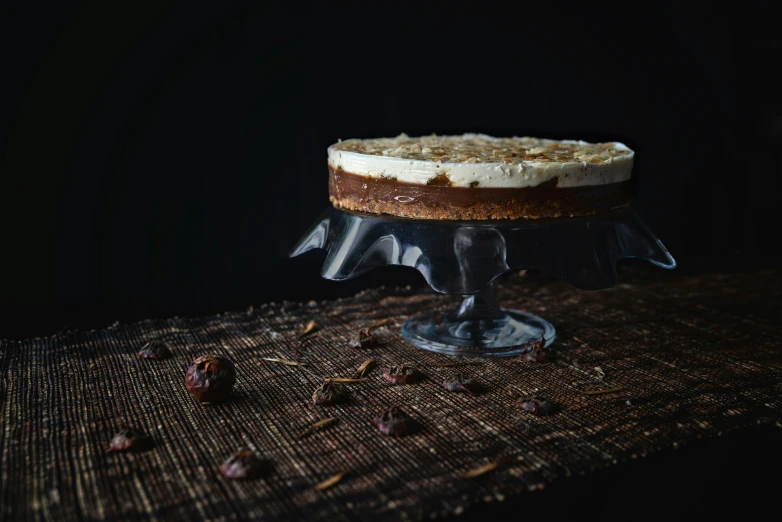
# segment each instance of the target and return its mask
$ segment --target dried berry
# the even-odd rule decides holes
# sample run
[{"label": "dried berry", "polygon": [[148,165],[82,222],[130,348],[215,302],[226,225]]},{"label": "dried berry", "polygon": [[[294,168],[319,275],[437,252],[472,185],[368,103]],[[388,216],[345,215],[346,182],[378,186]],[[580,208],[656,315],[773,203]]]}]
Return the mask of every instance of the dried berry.
[{"label": "dried berry", "polygon": [[383,378],[387,381],[393,384],[410,384],[420,379],[421,375],[415,368],[401,363],[400,365],[394,366],[389,369],[384,371]]},{"label": "dried berry", "polygon": [[341,402],[346,399],[348,394],[347,389],[343,384],[337,383],[327,378],[322,385],[315,390],[312,396],[313,402],[316,405],[333,405]]},{"label": "dried berry", "polygon": [[523,359],[528,362],[548,362],[549,358],[548,354],[541,352],[529,352],[523,355]]},{"label": "dried berry", "polygon": [[377,339],[371,334],[371,328],[364,328],[359,330],[357,336],[349,340],[349,347],[359,349],[364,348],[368,345],[377,343]]},{"label": "dried berry", "polygon": [[542,396],[532,396],[519,399],[516,403],[516,406],[526,411],[539,416],[545,416],[554,414],[558,409],[556,404]]},{"label": "dried berry", "polygon": [[460,373],[457,373],[445,378],[443,382],[443,386],[446,390],[454,392],[464,392],[474,394],[479,392],[479,386],[473,379]]},{"label": "dried berry", "polygon": [[523,355],[523,359],[530,362],[547,362],[549,357],[548,351],[545,351],[544,348],[546,341],[545,337],[541,337],[540,341],[531,342],[527,344],[529,350]]},{"label": "dried berry", "polygon": [[228,478],[235,479],[250,479],[258,477],[263,471],[268,471],[269,467],[268,463],[259,458],[252,450],[244,449],[235,453],[226,460],[219,468],[222,475]]},{"label": "dried berry", "polygon": [[211,403],[224,401],[229,397],[236,380],[236,373],[234,365],[229,359],[216,355],[205,355],[195,360],[191,365],[186,374],[186,387],[191,396],[200,402]]},{"label": "dried berry", "polygon": [[397,405],[387,410],[377,417],[372,420],[377,427],[381,434],[387,435],[395,437],[400,437],[406,435],[415,431],[416,425],[415,421],[401,410]]},{"label": "dried berry", "polygon": [[137,354],[138,357],[152,359],[161,360],[169,358],[172,354],[170,348],[164,341],[154,340],[145,344]]},{"label": "dried berry", "polygon": [[112,440],[108,451],[112,452],[123,451],[141,451],[148,449],[152,446],[152,438],[139,431],[131,428],[125,428],[115,435]]}]

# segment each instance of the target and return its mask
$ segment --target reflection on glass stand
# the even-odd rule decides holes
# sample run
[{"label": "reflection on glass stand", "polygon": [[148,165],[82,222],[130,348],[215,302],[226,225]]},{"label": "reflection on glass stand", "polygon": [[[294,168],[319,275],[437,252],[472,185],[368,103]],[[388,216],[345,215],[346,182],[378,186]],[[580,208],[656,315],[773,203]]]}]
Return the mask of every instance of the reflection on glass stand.
[{"label": "reflection on glass stand", "polygon": [[631,208],[597,216],[538,220],[474,221],[451,221],[417,220],[391,216],[357,213],[328,208],[291,251],[292,257],[317,248],[328,252],[321,271],[322,277],[332,280],[347,280],[378,266],[401,265],[416,268],[436,292],[463,295],[464,299],[458,309],[450,312],[430,312],[413,317],[402,326],[402,334],[407,341],[420,348],[451,355],[484,356],[511,356],[527,352],[532,344],[544,340],[546,347],[555,340],[555,328],[543,318],[522,311],[499,308],[492,289],[493,281],[503,273],[524,269],[534,269],[549,272],[580,288],[589,289],[608,288],[616,283],[616,261],[625,258],[642,258],[669,270],[677,264],[662,244]]}]

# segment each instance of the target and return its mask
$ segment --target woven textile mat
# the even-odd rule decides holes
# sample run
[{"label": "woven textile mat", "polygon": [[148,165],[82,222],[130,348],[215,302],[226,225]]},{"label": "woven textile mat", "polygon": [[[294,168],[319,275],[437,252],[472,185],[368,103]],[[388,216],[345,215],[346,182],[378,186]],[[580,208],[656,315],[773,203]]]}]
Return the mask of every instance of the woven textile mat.
[{"label": "woven textile mat", "polygon": [[[43,339],[0,343],[0,402],[1,516],[11,520],[150,518],[230,520],[252,517],[305,520],[362,518],[421,519],[457,513],[482,502],[495,502],[536,489],[562,477],[585,473],[672,446],[753,424],[779,424],[782,418],[781,277],[773,273],[683,277],[656,270],[653,278],[622,276],[623,283],[606,291],[584,292],[562,283],[515,275],[498,285],[501,304],[543,315],[557,327],[556,357],[549,362],[527,362],[520,359],[481,360],[479,366],[437,367],[454,359],[412,348],[400,338],[400,322],[419,312],[457,304],[452,297],[394,289],[373,289],[341,301],[269,304],[251,310],[198,319],[157,320]],[[184,387],[184,372],[193,358],[209,352],[225,355],[236,362],[238,377],[233,398],[225,404],[199,405]],[[251,447],[274,464],[273,473],[253,481],[231,481],[217,472],[222,460],[242,447]],[[311,396],[324,377],[349,377],[370,356],[378,363],[361,383],[349,383],[350,401],[338,406],[313,406]],[[420,432],[397,440],[380,434],[370,420],[390,405],[399,405],[422,424]],[[154,437],[154,448],[140,453],[107,453],[111,437],[124,424],[139,428]],[[381,378],[382,369],[401,362],[414,362],[429,378],[417,384],[393,387]],[[562,406],[554,416],[538,417],[513,406],[519,396],[542,394]],[[442,378],[455,370],[470,375],[486,389],[479,395],[448,392],[441,385]],[[137,358],[134,354],[151,339],[163,339],[175,354],[163,362]],[[359,329],[386,317],[393,322],[373,330],[380,344],[361,349],[347,347]],[[301,431],[327,416],[339,421],[300,439]],[[318,491],[313,486],[343,471],[349,472],[333,486]],[[498,461],[498,467],[470,479],[464,473]],[[307,366],[288,366],[262,357],[299,361]],[[299,336],[311,319],[318,325],[310,334]],[[587,392],[619,388],[612,393],[592,394]]]}]

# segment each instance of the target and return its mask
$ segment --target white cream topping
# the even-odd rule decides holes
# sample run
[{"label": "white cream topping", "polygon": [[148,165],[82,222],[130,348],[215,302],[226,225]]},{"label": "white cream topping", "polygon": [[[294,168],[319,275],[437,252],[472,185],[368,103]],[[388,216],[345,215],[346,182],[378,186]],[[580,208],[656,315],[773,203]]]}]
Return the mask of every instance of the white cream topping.
[{"label": "white cream topping", "polygon": [[[464,162],[425,160],[357,152],[339,149],[340,143],[328,147],[328,164],[333,169],[368,177],[394,178],[401,182],[424,184],[439,176],[446,175],[452,186],[462,187],[475,186],[482,188],[512,188],[533,187],[557,177],[557,187],[561,188],[607,184],[630,180],[634,154],[624,143],[612,142],[605,145],[623,153],[619,155],[610,155],[605,160],[579,161],[560,161],[556,160],[542,161],[523,159],[516,161],[490,162]],[[468,134],[460,137],[464,139],[495,140],[520,140],[533,141],[540,146],[595,147],[585,141],[537,139],[533,138],[495,138],[485,135]],[[404,137],[408,141],[416,139]],[[443,137],[453,139],[458,137]]]}]

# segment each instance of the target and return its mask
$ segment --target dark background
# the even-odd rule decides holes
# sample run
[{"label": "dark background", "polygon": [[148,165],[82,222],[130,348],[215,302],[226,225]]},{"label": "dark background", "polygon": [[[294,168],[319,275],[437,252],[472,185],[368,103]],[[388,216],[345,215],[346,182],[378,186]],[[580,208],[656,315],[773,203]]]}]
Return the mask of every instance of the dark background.
[{"label": "dark background", "polygon": [[472,132],[623,141],[636,150],[637,207],[685,270],[721,270],[776,263],[780,235],[775,225],[782,109],[774,75],[780,64],[780,41],[737,37],[735,17],[718,22],[705,11],[660,3],[642,13],[591,7],[534,9],[527,5],[394,4],[375,8],[329,4],[170,6],[101,5],[89,7],[54,5],[2,8],[2,104],[0,108],[1,243],[0,338],[17,338],[154,317],[209,314],[273,300],[327,298],[383,283],[423,284],[421,276],[407,268],[381,270],[345,284],[320,280],[318,254],[290,260],[286,252],[328,204],[325,148],[339,138]]},{"label": "dark background", "polygon": [[[327,205],[326,147],[340,138],[470,132],[623,141],[636,150],[637,208],[679,261],[679,271],[750,270],[778,265],[780,236],[777,225],[782,109],[776,75],[780,69],[781,41],[768,39],[752,24],[764,18],[747,6],[723,14],[661,2],[643,10],[578,7],[443,3],[347,5],[328,3],[243,6],[235,4],[141,7],[135,4],[83,7],[61,4],[0,7],[0,310],[0,339],[46,335],[70,328],[93,328],[152,317],[204,315],[274,300],[330,298],[382,283],[422,285],[422,277],[408,269],[379,269],[351,282],[333,283],[319,279],[320,257],[286,258],[290,247]],[[774,499],[755,462],[780,463],[778,432],[724,438],[673,456],[660,455],[641,467],[623,466],[589,480],[575,479],[535,498],[535,513],[546,514],[549,504],[568,516],[591,512],[620,519],[635,505],[655,506],[649,513],[673,516],[673,501],[689,506],[679,515],[766,505]]]}]

